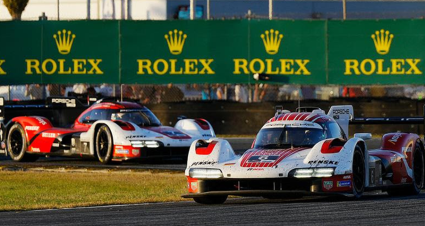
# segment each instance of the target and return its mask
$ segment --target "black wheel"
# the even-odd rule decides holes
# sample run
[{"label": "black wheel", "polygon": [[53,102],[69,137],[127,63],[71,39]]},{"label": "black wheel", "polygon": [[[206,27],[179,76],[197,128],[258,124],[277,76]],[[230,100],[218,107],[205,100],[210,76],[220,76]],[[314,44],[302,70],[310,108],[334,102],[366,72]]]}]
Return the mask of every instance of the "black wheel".
[{"label": "black wheel", "polygon": [[195,202],[202,204],[222,204],[226,201],[228,196],[226,195],[222,196],[217,196],[199,197],[193,198]]},{"label": "black wheel", "polygon": [[360,198],[362,195],[364,191],[365,187],[365,161],[363,153],[360,148],[360,147],[356,146],[353,156],[353,161],[352,165],[353,173],[353,180],[352,178],[353,184],[352,183],[354,199],[355,198]]},{"label": "black wheel", "polygon": [[412,179],[413,179],[412,184],[406,187],[403,187],[395,188],[387,190],[387,193],[392,196],[399,196],[416,195],[420,193],[420,191],[424,186],[424,174],[425,174],[424,170],[425,166],[424,159],[424,151],[420,142],[418,140],[415,145],[415,148],[413,153],[412,154],[413,159],[412,160],[412,174],[413,172]]},{"label": "black wheel", "polygon": [[39,157],[37,156],[31,155],[26,153],[27,149],[27,143],[24,129],[22,127],[20,124],[17,123],[13,125],[9,131],[6,142],[7,142],[7,150],[12,159],[12,160],[21,162],[26,161],[34,161]]},{"label": "black wheel", "polygon": [[112,159],[113,151],[113,143],[112,134],[110,130],[107,125],[102,125],[97,131],[95,137],[95,148],[96,154],[100,162],[106,164],[110,163]]}]

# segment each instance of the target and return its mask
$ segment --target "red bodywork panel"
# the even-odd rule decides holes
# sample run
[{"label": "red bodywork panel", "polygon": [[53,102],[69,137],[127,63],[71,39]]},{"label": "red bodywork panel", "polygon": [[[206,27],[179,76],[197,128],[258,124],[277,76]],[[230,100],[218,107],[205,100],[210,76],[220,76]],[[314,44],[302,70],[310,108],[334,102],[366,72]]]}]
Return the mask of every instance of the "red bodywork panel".
[{"label": "red bodywork panel", "polygon": [[293,148],[293,149],[271,150],[252,150],[245,152],[243,156],[242,157],[241,163],[241,167],[273,167],[287,157],[304,150],[309,148]]},{"label": "red bodywork panel", "polygon": [[218,142],[219,141],[211,141],[213,142],[209,143],[207,147],[200,147],[196,148],[196,154],[201,155],[207,155],[211,154],[211,153]]},{"label": "red bodywork panel", "polygon": [[345,141],[338,139],[333,139],[331,140],[326,140],[323,144],[321,149],[321,153],[326,154],[333,154],[338,153],[340,152],[342,148],[345,143]]},{"label": "red bodywork panel", "polygon": [[13,122],[17,122],[24,128],[29,146],[28,147],[28,151],[31,152],[50,153],[54,140],[59,136],[65,134],[83,132],[87,131],[89,129],[82,128],[78,129],[72,128],[57,128],[53,127],[49,120],[43,117],[33,116],[28,117],[16,117],[12,119]]},{"label": "red bodywork panel", "polygon": [[[412,181],[408,174],[408,170],[412,170],[412,155],[414,148],[415,150],[416,141],[421,139],[417,134],[407,133],[390,133],[384,135],[381,142],[381,147],[377,150],[373,150],[369,152],[371,156],[375,156],[380,158],[384,163],[384,161],[390,164],[393,173],[392,180],[392,184],[398,184],[411,183]],[[405,158],[405,161],[402,159]]]},{"label": "red bodywork panel", "polygon": [[321,114],[306,112],[294,112],[292,113],[284,113],[276,116],[270,119],[267,123],[277,121],[297,121],[295,120],[301,121],[305,121],[321,123],[325,122],[334,121],[334,119],[329,116]]}]

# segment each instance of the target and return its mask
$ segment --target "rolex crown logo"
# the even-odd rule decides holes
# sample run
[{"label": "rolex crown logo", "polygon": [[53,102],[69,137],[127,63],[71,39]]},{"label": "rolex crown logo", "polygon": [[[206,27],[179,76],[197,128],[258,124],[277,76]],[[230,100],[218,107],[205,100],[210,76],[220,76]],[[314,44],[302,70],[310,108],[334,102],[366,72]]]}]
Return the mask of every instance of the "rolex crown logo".
[{"label": "rolex crown logo", "polygon": [[71,31],[66,31],[65,29],[61,31],[58,31],[56,36],[56,34],[53,35],[54,40],[55,38],[56,43],[59,53],[64,55],[68,54],[71,50],[71,49],[73,42],[74,38],[75,40],[76,35],[74,34],[71,35]]},{"label": "rolex crown logo", "polygon": [[389,31],[384,31],[382,28],[380,31],[376,31],[375,34],[372,34],[371,37],[373,39],[376,50],[378,54],[384,55],[388,53],[390,49],[391,43],[394,36],[392,33],[391,35]]},{"label": "rolex crown logo", "polygon": [[169,31],[169,33],[164,36],[167,41],[168,46],[171,54],[176,55],[180,54],[182,52],[185,41],[187,37],[187,35],[182,33],[184,32],[175,30],[173,31]]},{"label": "rolex crown logo", "polygon": [[280,44],[282,39],[284,35],[283,34],[279,34],[279,31],[271,29],[269,30],[271,31],[266,30],[265,33],[266,34],[261,34],[261,37],[263,41],[265,48],[266,52],[269,54],[273,55],[277,53],[278,53]]}]

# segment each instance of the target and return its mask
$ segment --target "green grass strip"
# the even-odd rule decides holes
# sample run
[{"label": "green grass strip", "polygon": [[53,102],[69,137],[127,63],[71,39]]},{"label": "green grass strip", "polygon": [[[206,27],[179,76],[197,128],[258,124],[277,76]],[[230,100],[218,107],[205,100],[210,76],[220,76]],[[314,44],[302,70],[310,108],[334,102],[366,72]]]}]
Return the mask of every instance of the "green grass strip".
[{"label": "green grass strip", "polygon": [[149,172],[123,173],[114,173],[78,172],[74,173],[64,172],[44,172],[0,171],[0,211],[40,209],[77,207],[86,206],[118,204],[143,203],[148,202],[162,202],[179,201],[184,200],[179,196],[187,192],[187,186],[185,177],[183,173],[153,173]]}]

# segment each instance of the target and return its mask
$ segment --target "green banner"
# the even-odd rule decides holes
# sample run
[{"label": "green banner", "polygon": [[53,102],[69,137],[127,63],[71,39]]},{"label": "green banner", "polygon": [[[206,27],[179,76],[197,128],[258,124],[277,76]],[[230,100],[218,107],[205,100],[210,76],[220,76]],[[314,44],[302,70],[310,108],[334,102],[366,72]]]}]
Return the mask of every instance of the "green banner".
[{"label": "green banner", "polygon": [[47,84],[101,83],[120,84],[213,83],[254,83],[253,74],[267,74],[271,79],[265,82],[284,84],[340,85],[409,84],[424,84],[425,80],[424,50],[425,46],[425,20],[352,20],[348,21],[294,20],[218,20],[208,21],[197,20],[193,21],[66,21],[0,22],[0,85],[9,85],[34,83]]},{"label": "green banner", "polygon": [[363,84],[367,85],[374,84],[425,84],[425,65],[424,61],[425,57],[425,24],[425,20],[403,20],[359,21],[328,21],[328,38],[329,48],[328,52],[329,60],[329,84]]},{"label": "green banner", "polygon": [[[250,26],[250,60],[248,63],[248,70],[251,74],[256,73],[262,73],[270,75],[270,81],[278,83],[303,84],[326,84],[326,60],[325,29],[325,21],[277,21],[251,21]],[[246,74],[245,67],[237,67],[236,65],[243,65],[244,61],[235,62],[235,72],[242,72]]]},{"label": "green banner", "polygon": [[[252,76],[256,73],[264,73],[272,76],[271,81],[279,83],[306,83],[310,84],[325,83],[325,68],[324,21],[179,21],[164,21],[160,22],[142,21],[125,21],[121,23],[122,41],[122,83],[214,83],[248,83],[253,81]],[[300,47],[307,51],[299,51]]]},{"label": "green banner", "polygon": [[122,83],[131,84],[186,83],[246,83],[250,80],[247,75],[232,75],[233,58],[237,56],[248,57],[248,21],[233,21],[125,21],[121,23],[122,63]]},{"label": "green banner", "polygon": [[44,22],[4,22],[0,23],[0,29],[3,33],[0,37],[0,60],[1,64],[0,79],[0,84],[5,85],[37,83],[45,84],[56,83],[119,83],[119,42],[118,38],[119,34],[118,23],[115,21],[84,21],[62,22]]}]

